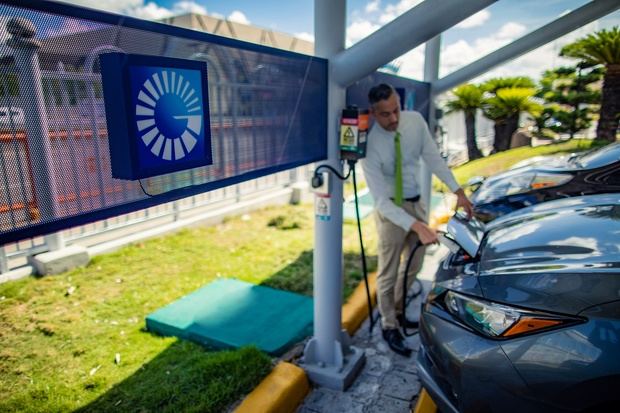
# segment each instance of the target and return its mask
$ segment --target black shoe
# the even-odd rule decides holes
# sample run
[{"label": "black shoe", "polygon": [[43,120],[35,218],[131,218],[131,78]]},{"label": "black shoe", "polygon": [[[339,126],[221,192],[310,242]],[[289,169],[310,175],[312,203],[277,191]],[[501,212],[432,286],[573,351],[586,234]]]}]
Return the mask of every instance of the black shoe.
[{"label": "black shoe", "polygon": [[420,326],[418,321],[413,321],[406,318],[406,316],[402,315],[397,315],[397,321],[399,322],[400,326],[409,329],[416,329]]},{"label": "black shoe", "polygon": [[398,329],[394,328],[395,329],[385,329],[382,331],[383,337],[387,342],[389,347],[395,352],[401,355],[406,357],[410,357],[412,350],[405,345],[404,340]]}]

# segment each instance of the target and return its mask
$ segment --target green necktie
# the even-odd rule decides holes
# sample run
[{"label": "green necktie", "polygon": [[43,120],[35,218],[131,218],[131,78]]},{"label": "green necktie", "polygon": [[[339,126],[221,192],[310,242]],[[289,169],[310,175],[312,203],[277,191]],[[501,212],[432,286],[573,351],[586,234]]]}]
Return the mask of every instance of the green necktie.
[{"label": "green necktie", "polygon": [[398,206],[402,206],[403,200],[403,189],[402,166],[402,158],[400,142],[401,133],[397,131],[394,139],[395,145],[395,182],[394,199],[394,203]]}]

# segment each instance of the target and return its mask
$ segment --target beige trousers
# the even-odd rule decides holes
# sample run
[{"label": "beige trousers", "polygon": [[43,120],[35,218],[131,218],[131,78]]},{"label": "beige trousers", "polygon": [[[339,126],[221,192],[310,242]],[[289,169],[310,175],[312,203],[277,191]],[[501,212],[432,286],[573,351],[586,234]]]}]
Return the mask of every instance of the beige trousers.
[{"label": "beige trousers", "polygon": [[[410,230],[406,231],[383,216],[377,211],[375,215],[376,226],[379,235],[378,256],[377,293],[378,304],[383,329],[398,328],[397,315],[403,314],[403,296],[410,287],[422,266],[425,251],[426,247],[420,247],[416,252],[410,267],[407,279],[407,288],[403,291],[404,276],[407,260],[411,251],[419,239],[417,233]],[[405,211],[419,220],[426,222],[426,207],[420,202],[415,203],[404,201],[402,206]]]}]

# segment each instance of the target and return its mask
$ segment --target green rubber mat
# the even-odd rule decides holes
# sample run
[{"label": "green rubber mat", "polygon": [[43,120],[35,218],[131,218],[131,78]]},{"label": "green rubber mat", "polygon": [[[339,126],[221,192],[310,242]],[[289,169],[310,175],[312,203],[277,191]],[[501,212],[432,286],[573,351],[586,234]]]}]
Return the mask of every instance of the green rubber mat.
[{"label": "green rubber mat", "polygon": [[190,294],[154,312],[146,317],[147,330],[166,336],[175,336],[219,349],[234,348],[252,344],[271,355],[280,355],[297,342],[312,334],[313,320],[313,301],[310,297],[230,279],[222,279],[213,282]]}]

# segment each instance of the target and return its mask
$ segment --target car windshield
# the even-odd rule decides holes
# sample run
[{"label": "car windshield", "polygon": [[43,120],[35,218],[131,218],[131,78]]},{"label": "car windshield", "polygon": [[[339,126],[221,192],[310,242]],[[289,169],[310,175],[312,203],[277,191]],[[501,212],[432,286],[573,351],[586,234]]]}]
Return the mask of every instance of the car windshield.
[{"label": "car windshield", "polygon": [[618,143],[614,143],[588,153],[576,158],[576,164],[580,167],[586,169],[598,168],[620,160],[620,142]]}]

